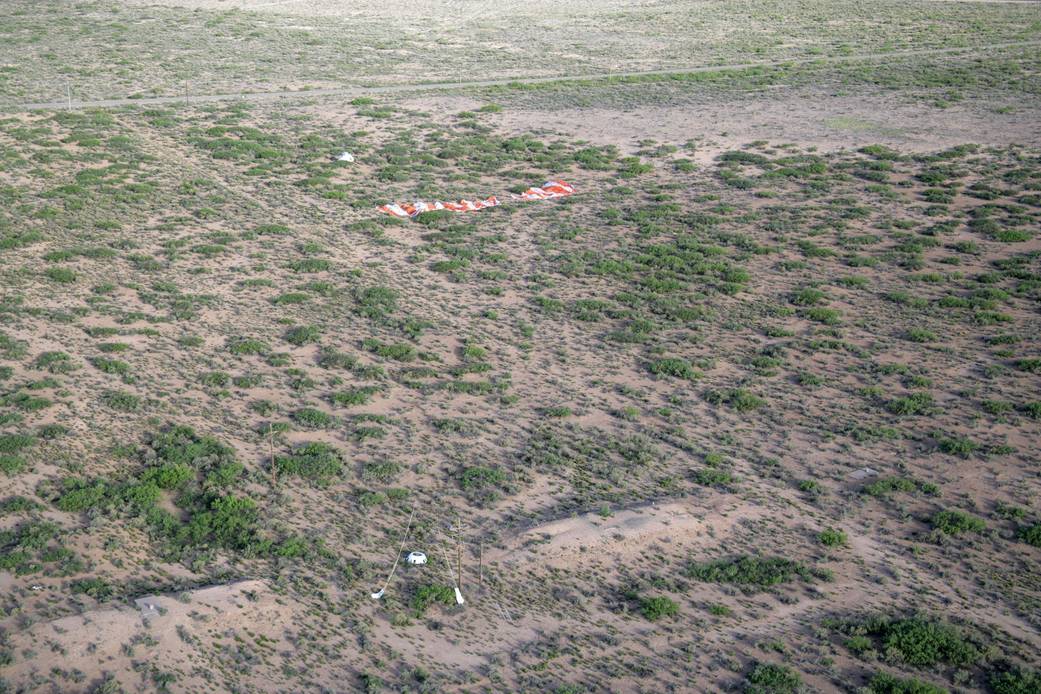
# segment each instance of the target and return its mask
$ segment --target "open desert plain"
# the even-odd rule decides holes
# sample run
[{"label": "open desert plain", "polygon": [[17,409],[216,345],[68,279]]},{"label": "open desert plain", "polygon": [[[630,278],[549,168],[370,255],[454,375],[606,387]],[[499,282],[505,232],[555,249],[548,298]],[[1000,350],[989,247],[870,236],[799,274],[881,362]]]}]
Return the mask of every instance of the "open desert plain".
[{"label": "open desert plain", "polygon": [[686,692],[912,694],[1041,693],[1041,3],[1030,0],[574,0],[0,0],[0,693]]}]

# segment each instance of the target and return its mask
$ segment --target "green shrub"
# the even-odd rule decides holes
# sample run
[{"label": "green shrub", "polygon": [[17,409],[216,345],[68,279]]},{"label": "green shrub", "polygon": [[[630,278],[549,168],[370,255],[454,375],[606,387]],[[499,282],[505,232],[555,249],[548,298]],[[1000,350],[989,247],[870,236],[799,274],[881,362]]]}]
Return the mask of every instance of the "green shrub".
[{"label": "green shrub", "polygon": [[44,272],[45,276],[51,280],[60,283],[72,283],[76,281],[77,277],[76,273],[70,269],[59,267],[51,267]]},{"label": "green shrub", "polygon": [[2,331],[0,331],[0,355],[7,359],[18,359],[25,355],[27,348],[27,344],[23,341],[14,339]]},{"label": "green shrub", "polygon": [[816,288],[809,287],[798,290],[791,298],[791,302],[798,305],[807,306],[812,306],[824,302],[827,298],[826,293]]},{"label": "green shrub", "polygon": [[311,549],[309,543],[303,538],[295,535],[286,538],[276,546],[273,552],[275,556],[286,558],[298,558],[307,556]]},{"label": "green shrub", "polygon": [[996,400],[986,400],[981,403],[981,408],[989,414],[996,416],[1000,416],[1014,411],[1015,407],[1011,402]]},{"label": "green shrub", "polygon": [[141,404],[140,397],[128,392],[122,391],[107,391],[102,394],[101,399],[102,403],[115,410],[126,412],[132,412],[138,410]]},{"label": "green shrub", "polygon": [[382,492],[374,492],[370,491],[361,493],[358,498],[359,503],[364,507],[378,506],[387,502],[388,496]]},{"label": "green shrub", "polygon": [[767,587],[788,582],[797,576],[807,581],[822,575],[798,562],[779,557],[763,557],[744,555],[732,558],[692,564],[685,571],[687,576],[703,582],[728,583],[751,586]]},{"label": "green shrub", "polygon": [[155,460],[160,463],[184,463],[196,469],[234,461],[235,453],[234,449],[209,436],[199,436],[191,427],[180,425],[168,427],[150,437],[148,445],[154,454]]},{"label": "green shrub", "polygon": [[904,416],[929,414],[934,408],[934,402],[931,394],[923,392],[917,392],[905,397],[899,398],[889,402],[886,407],[892,414]]},{"label": "green shrub", "polygon": [[823,489],[818,481],[810,479],[802,480],[798,483],[798,489],[803,492],[815,496],[817,496],[823,493]]},{"label": "green shrub", "polygon": [[1017,537],[1022,541],[1035,547],[1041,548],[1041,523],[1036,523],[1032,525],[1020,527],[1017,531]]},{"label": "green shrub", "polygon": [[627,179],[633,178],[652,171],[653,167],[649,164],[642,163],[638,157],[631,156],[622,158],[620,162],[622,166],[618,170],[618,177]]},{"label": "green shrub", "polygon": [[40,354],[34,361],[34,367],[38,369],[47,369],[50,373],[61,374],[68,373],[78,368],[72,361],[70,356],[66,353],[58,351],[48,351]]},{"label": "green shrub", "polygon": [[770,163],[769,158],[761,154],[738,150],[732,150],[723,153],[718,156],[718,161],[723,162],[727,162],[745,165],[753,165],[761,167],[767,167]]},{"label": "green shrub", "polygon": [[615,152],[596,147],[586,147],[574,153],[574,158],[581,168],[591,170],[597,170],[601,171],[610,169],[611,162],[615,159]]},{"label": "green shrub", "polygon": [[210,372],[200,375],[199,380],[202,385],[213,388],[221,388],[227,386],[231,381],[231,376],[225,372],[219,371],[214,372]]},{"label": "green shrub", "polygon": [[358,441],[362,441],[370,438],[381,439],[386,436],[386,430],[378,426],[357,426],[352,433],[352,438]]},{"label": "green shrub", "polygon": [[439,432],[448,433],[461,433],[469,431],[473,426],[464,419],[448,418],[432,420],[433,425]]},{"label": "green shrub", "polygon": [[266,354],[270,351],[270,347],[264,342],[260,340],[251,338],[237,337],[228,340],[227,345],[228,350],[233,354],[240,355],[261,355]]},{"label": "green shrub", "polygon": [[[258,527],[259,511],[252,500],[219,491],[234,483],[242,474],[243,466],[234,459],[234,450],[212,438],[199,436],[188,426],[172,426],[152,435],[141,455],[147,465],[137,476],[114,482],[65,478],[54,502],[58,509],[68,512],[82,512],[100,508],[133,514],[146,520],[153,536],[166,541],[168,550],[176,554],[189,547],[219,547],[247,553],[267,553],[272,543],[261,538]],[[157,506],[164,489],[178,490],[174,502],[187,518],[184,522],[178,516]]]},{"label": "green shrub", "polygon": [[412,598],[411,605],[415,612],[417,617],[421,617],[429,606],[435,604],[450,606],[456,603],[454,588],[451,586],[436,584],[428,584],[419,587],[416,591]]},{"label": "green shrub", "polygon": [[501,469],[482,466],[474,466],[464,469],[460,477],[460,485],[465,490],[473,490],[480,489],[491,486],[500,486],[506,481],[506,475]]},{"label": "green shrub", "polygon": [[323,483],[327,482],[330,478],[339,476],[343,469],[343,463],[339,451],[330,445],[320,442],[311,442],[298,447],[291,455],[281,456],[276,456],[274,463],[275,468],[278,472],[297,476]]},{"label": "green shrub", "polygon": [[184,536],[191,539],[192,544],[211,543],[221,547],[242,551],[251,547],[257,540],[259,512],[255,503],[249,498],[227,495],[213,499],[207,512],[193,514],[185,529]]},{"label": "green shrub", "polygon": [[55,502],[56,507],[63,511],[76,513],[85,511],[103,505],[109,497],[109,487],[101,481],[92,483],[85,480],[67,478],[62,482],[64,490]]},{"label": "green shrub", "polygon": [[413,361],[417,355],[415,348],[411,345],[406,343],[385,344],[377,340],[370,338],[363,340],[363,345],[365,349],[381,357],[406,362]]},{"label": "green shrub", "polygon": [[309,299],[309,294],[302,292],[287,292],[271,299],[271,302],[276,305],[289,305],[303,303]]},{"label": "green shrub", "polygon": [[24,471],[29,464],[22,456],[7,454],[0,454],[0,471],[9,476],[18,474]]},{"label": "green shrub", "polygon": [[703,458],[705,465],[714,468],[720,467],[727,462],[727,458],[724,453],[717,451],[713,451],[705,454],[704,459]]},{"label": "green shrub", "polygon": [[713,404],[725,404],[740,412],[750,411],[761,408],[766,404],[764,400],[747,390],[742,388],[723,391],[710,391],[706,392],[705,397],[707,401]]},{"label": "green shrub", "polygon": [[125,484],[118,489],[118,499],[130,509],[138,513],[146,513],[155,506],[161,497],[161,491],[158,485],[153,481],[141,481],[143,482]]},{"label": "green shrub", "polygon": [[802,686],[801,678],[797,673],[787,666],[769,663],[756,663],[746,677],[743,691],[747,694],[797,694]]},{"label": "green shrub", "polygon": [[907,339],[914,342],[922,343],[935,342],[939,337],[934,333],[928,330],[920,328],[912,328],[907,331]]},{"label": "green shrub", "polygon": [[357,358],[353,355],[335,350],[327,347],[322,349],[318,359],[318,363],[322,368],[329,369],[337,368],[340,369],[354,369],[357,364]]},{"label": "green shrub", "polygon": [[986,525],[983,520],[959,510],[942,510],[933,515],[930,521],[935,529],[947,535],[957,535],[967,532],[982,532],[986,530]]},{"label": "green shrub", "polygon": [[86,594],[100,601],[108,599],[114,592],[112,587],[106,580],[99,578],[77,580],[73,582],[70,587],[73,594]]},{"label": "green shrub", "polygon": [[818,538],[821,543],[828,547],[841,547],[848,545],[848,538],[845,532],[832,528],[828,528],[818,533]]},{"label": "green shrub", "polygon": [[165,463],[155,467],[148,468],[142,476],[143,480],[154,483],[159,489],[173,489],[182,487],[189,481],[195,479],[195,470],[185,463]]},{"label": "green shrub", "polygon": [[35,436],[27,434],[0,434],[0,454],[13,454],[22,452],[25,449],[34,446],[36,442]]},{"label": "green shrub", "polygon": [[1036,374],[1041,374],[1041,358],[1026,358],[1017,360],[1014,364],[1016,369]]},{"label": "green shrub", "polygon": [[968,667],[978,662],[982,656],[980,650],[971,642],[964,637],[960,630],[949,624],[934,621],[918,616],[903,618],[872,617],[853,627],[854,631],[876,638],[886,658],[918,668],[932,667],[940,663],[959,667]]},{"label": "green shrub", "polygon": [[452,273],[470,266],[470,261],[462,258],[455,259],[438,261],[431,263],[430,268],[432,271],[445,274]]},{"label": "green shrub", "polygon": [[936,435],[937,444],[942,452],[952,455],[957,455],[964,458],[968,457],[979,449],[979,444],[966,437],[956,436]]},{"label": "green shrub", "polygon": [[380,286],[376,286],[358,290],[355,294],[359,313],[371,319],[379,319],[396,310],[397,306],[397,292],[389,288]]},{"label": "green shrub", "polygon": [[813,307],[806,310],[804,315],[810,320],[828,325],[838,325],[841,321],[841,313],[836,309],[824,307]]},{"label": "green shrub", "polygon": [[331,263],[328,260],[316,258],[306,258],[295,261],[290,264],[290,268],[295,272],[300,273],[312,273],[328,271],[331,267]]},{"label": "green shrub", "polygon": [[694,474],[694,479],[697,483],[705,486],[722,487],[729,485],[733,480],[731,473],[727,471],[711,468],[699,469]]},{"label": "green shrub", "polygon": [[[360,678],[362,686],[362,691],[366,694],[377,694],[384,691],[386,686],[382,678],[375,673],[361,673]],[[359,115],[363,115],[363,111],[358,111]]]},{"label": "green shrub", "polygon": [[307,344],[317,342],[321,336],[321,332],[319,328],[315,326],[297,326],[290,329],[285,333],[284,338],[287,342],[297,346],[301,346]]},{"label": "green shrub", "polygon": [[845,645],[852,653],[859,656],[873,650],[875,645],[872,639],[863,635],[855,635],[846,640]]},{"label": "green shrub", "polygon": [[811,387],[816,387],[822,385],[826,382],[825,378],[819,375],[808,372],[802,371],[796,375],[796,380],[799,385]]},{"label": "green shrub", "polygon": [[266,224],[258,225],[254,230],[257,235],[286,235],[290,233],[290,230],[288,226],[281,224],[276,224],[272,223],[270,224]]},{"label": "green shrub", "polygon": [[369,387],[358,387],[350,388],[331,394],[330,399],[334,404],[345,407],[366,404],[371,398],[372,394],[376,393],[379,389],[375,387],[367,386]]},{"label": "green shrub", "polygon": [[670,617],[678,614],[678,605],[672,600],[665,596],[649,597],[640,598],[640,610],[644,617],[651,621],[656,621],[664,617]]},{"label": "green shrub", "polygon": [[101,372],[111,374],[127,377],[131,372],[131,368],[129,364],[123,361],[115,359],[110,359],[103,357],[95,357],[90,360],[91,364]]},{"label": "green shrub", "polygon": [[23,513],[36,510],[42,508],[39,504],[25,497],[15,495],[0,501],[0,516],[19,513]]},{"label": "green shrub", "polygon": [[50,407],[53,403],[48,398],[33,396],[23,392],[5,396],[0,396],[0,405],[10,405],[24,412],[36,412]]},{"label": "green shrub", "polygon": [[315,408],[307,407],[296,410],[292,415],[293,420],[302,426],[312,429],[328,428],[334,425],[336,420],[333,416]]},{"label": "green shrub", "polygon": [[687,360],[679,358],[663,358],[650,363],[648,367],[651,373],[658,375],[662,375],[689,380],[694,380],[700,377],[700,374]]},{"label": "green shrub", "polygon": [[401,465],[393,461],[385,460],[375,461],[364,464],[362,472],[362,478],[366,480],[375,480],[383,482],[389,482],[401,472]]},{"label": "green shrub", "polygon": [[222,489],[231,486],[244,473],[244,466],[238,462],[233,460],[229,460],[212,466],[210,470],[206,475],[204,479],[203,487],[207,489]]},{"label": "green shrub", "polygon": [[899,477],[883,477],[864,486],[861,492],[867,495],[882,498],[893,492],[902,492],[911,493],[919,491],[929,495],[939,495],[939,490],[934,484],[920,482],[909,478]]},{"label": "green shrub", "polygon": [[917,667],[929,667],[940,661],[957,666],[967,666],[976,662],[980,656],[978,649],[963,638],[959,631],[950,626],[913,618],[890,623],[883,632],[883,644],[886,650],[896,650],[904,662]]},{"label": "green shrub", "polygon": [[1041,672],[1017,667],[1010,667],[991,675],[988,683],[992,694],[1038,694],[1041,690]]}]

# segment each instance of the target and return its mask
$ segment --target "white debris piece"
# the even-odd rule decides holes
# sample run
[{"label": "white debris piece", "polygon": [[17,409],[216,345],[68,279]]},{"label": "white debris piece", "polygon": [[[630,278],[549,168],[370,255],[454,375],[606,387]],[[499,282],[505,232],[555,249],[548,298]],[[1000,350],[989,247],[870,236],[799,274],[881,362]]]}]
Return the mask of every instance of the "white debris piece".
[{"label": "white debris piece", "polygon": [[337,157],[337,161],[348,162],[354,162],[354,156],[350,152],[344,151]]},{"label": "white debris piece", "polygon": [[465,601],[457,585],[454,590],[455,590],[455,594],[456,600],[458,605],[464,605]]},{"label": "white debris piece", "polygon": [[422,552],[417,551],[413,551],[408,554],[406,558],[407,563],[414,565],[423,565],[427,563],[427,556]]},{"label": "white debris piece", "polygon": [[382,589],[377,592],[371,594],[372,599],[379,600],[384,595],[385,589]]},{"label": "white debris piece", "polygon": [[142,618],[146,620],[159,616],[160,612],[157,598],[153,597],[146,597],[135,600],[135,604],[139,609]]}]

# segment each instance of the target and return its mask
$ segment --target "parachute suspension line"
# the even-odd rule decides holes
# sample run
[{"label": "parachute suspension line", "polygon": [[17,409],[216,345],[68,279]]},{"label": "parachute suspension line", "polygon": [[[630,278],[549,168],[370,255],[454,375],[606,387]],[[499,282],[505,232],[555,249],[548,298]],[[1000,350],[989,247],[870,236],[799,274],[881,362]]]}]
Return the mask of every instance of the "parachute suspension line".
[{"label": "parachute suspension line", "polygon": [[405,546],[410,530],[413,518],[417,507],[414,505],[409,517],[404,535],[403,535],[399,549],[389,574],[383,585],[379,591],[371,594],[371,597],[376,600],[382,598],[396,570]]},{"label": "parachute suspension line", "polygon": [[463,605],[465,602],[455,576],[455,572],[452,568],[452,564],[448,556],[443,543],[440,543],[440,547],[445,560],[446,565],[448,569],[455,593],[456,601],[458,605]]}]

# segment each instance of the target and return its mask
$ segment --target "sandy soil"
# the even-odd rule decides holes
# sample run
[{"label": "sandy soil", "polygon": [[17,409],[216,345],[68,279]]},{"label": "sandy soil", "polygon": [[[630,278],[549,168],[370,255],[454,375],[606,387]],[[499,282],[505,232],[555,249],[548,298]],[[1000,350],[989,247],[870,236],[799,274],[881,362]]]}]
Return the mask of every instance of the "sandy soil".
[{"label": "sandy soil", "polygon": [[[1041,115],[1031,102],[1012,104],[1008,112],[999,112],[1000,103],[973,103],[940,109],[908,101],[905,97],[880,94],[857,96],[827,96],[818,92],[783,89],[772,95],[749,95],[721,101],[658,107],[637,107],[627,110],[592,108],[562,108],[550,111],[512,108],[491,118],[500,128],[517,134],[534,130],[567,137],[578,134],[592,143],[615,146],[630,154],[641,149],[640,141],[649,140],[666,143],[694,142],[692,158],[705,165],[721,154],[751,141],[787,142],[823,152],[857,148],[868,144],[883,143],[905,151],[922,152],[938,150],[954,143],[984,143],[995,146],[1019,145],[1036,146],[1041,140],[1036,124]],[[448,112],[479,108],[484,102],[462,97],[407,99],[404,104],[417,109]]]}]

